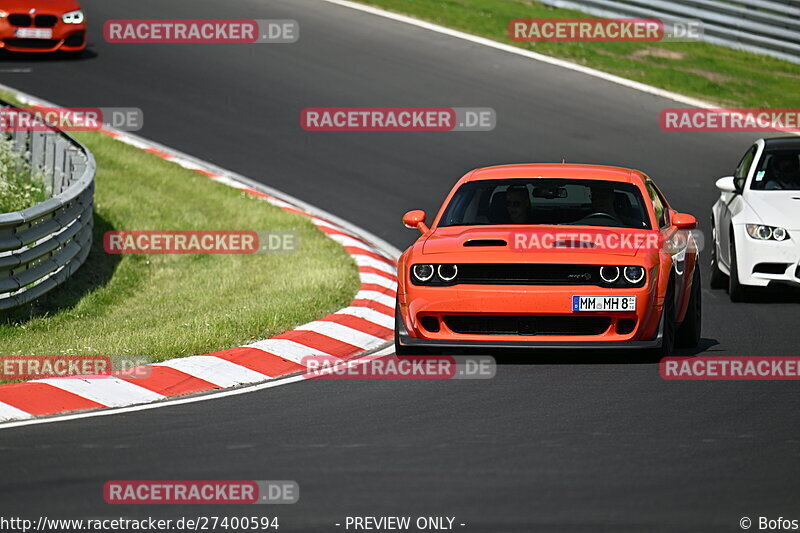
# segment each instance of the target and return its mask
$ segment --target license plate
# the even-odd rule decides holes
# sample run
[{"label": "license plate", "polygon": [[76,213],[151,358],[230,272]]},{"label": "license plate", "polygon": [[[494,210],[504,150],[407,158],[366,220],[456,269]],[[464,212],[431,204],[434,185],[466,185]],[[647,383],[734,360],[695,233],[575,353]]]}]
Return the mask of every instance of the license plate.
[{"label": "license plate", "polygon": [[587,312],[630,311],[635,311],[636,307],[636,296],[573,296],[572,311]]},{"label": "license plate", "polygon": [[40,39],[52,39],[52,29],[46,28],[18,28],[15,32],[15,37],[19,38]]}]

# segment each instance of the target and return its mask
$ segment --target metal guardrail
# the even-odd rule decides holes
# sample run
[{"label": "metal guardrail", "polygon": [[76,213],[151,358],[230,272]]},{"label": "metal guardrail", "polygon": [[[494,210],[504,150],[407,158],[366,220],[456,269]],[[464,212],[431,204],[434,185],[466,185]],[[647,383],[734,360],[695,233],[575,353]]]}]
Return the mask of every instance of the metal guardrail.
[{"label": "metal guardrail", "polygon": [[[44,175],[46,190],[50,198],[22,211],[0,214],[0,310],[11,308],[33,301],[63,282],[82,265],[89,253],[92,243],[94,179],[96,167],[93,154],[80,143],[61,130],[27,131],[0,132],[10,137],[16,150],[26,155],[32,168]],[[0,108],[16,107],[0,99]]]},{"label": "metal guardrail", "polygon": [[612,18],[628,17],[637,18],[656,18],[668,20],[699,20],[703,22],[704,34],[703,39],[707,42],[732,48],[775,57],[795,63],[800,63],[800,0],[606,0],[538,0],[555,7],[579,10],[596,16]]}]

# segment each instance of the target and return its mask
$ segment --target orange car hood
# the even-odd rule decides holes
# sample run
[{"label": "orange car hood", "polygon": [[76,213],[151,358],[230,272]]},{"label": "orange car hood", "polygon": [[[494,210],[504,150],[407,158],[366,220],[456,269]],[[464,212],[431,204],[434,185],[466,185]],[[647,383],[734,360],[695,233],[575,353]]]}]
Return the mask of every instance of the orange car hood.
[{"label": "orange car hood", "polygon": [[74,0],[5,0],[0,3],[0,10],[9,13],[29,13],[31,9],[35,9],[38,13],[61,14],[80,9],[79,3]]},{"label": "orange car hood", "polygon": [[[546,256],[556,256],[577,254],[596,258],[599,254],[630,257],[636,255],[641,249],[649,244],[657,244],[659,233],[655,231],[625,228],[604,228],[589,226],[563,226],[455,226],[438,228],[425,239],[422,248],[423,254],[456,254],[467,255],[471,258],[503,255],[508,254],[511,260],[518,254],[522,255],[539,254]],[[490,241],[506,241],[505,246]],[[537,245],[552,246],[547,249],[538,248]]]}]

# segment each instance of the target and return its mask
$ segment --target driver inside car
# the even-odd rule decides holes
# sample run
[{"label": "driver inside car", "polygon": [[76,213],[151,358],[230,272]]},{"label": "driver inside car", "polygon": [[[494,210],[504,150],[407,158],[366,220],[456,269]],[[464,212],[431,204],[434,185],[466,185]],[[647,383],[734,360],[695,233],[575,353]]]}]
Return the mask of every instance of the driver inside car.
[{"label": "driver inside car", "polygon": [[531,223],[531,201],[526,187],[510,187],[506,192],[506,207],[511,223],[516,224],[527,224]]},{"label": "driver inside car", "polygon": [[[603,187],[592,187],[591,192],[591,212],[586,218],[591,217],[597,219],[610,219],[614,221],[619,222],[628,227],[641,227],[641,223],[629,212],[631,206],[624,194],[611,188]],[[627,203],[628,211],[622,207]]]},{"label": "driver inside car", "polygon": [[800,166],[797,155],[792,154],[790,155],[775,155],[770,163],[770,174],[768,179],[764,185],[764,189],[769,190],[791,190],[800,189]]}]

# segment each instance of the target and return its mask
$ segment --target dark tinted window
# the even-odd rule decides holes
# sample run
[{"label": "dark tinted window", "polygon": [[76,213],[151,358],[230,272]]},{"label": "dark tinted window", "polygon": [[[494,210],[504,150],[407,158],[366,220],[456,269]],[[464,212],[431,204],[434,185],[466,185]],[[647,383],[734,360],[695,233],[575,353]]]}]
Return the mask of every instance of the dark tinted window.
[{"label": "dark tinted window", "polygon": [[754,190],[800,190],[800,150],[771,150],[763,153],[756,169],[750,188]]},{"label": "dark tinted window", "polygon": [[449,203],[439,223],[440,226],[523,224],[530,225],[583,225],[613,227],[650,228],[646,210],[639,189],[632,184],[619,182],[579,179],[521,178],[519,179],[475,181],[466,183],[460,187]]},{"label": "dark tinted window", "polygon": [[756,153],[757,147],[753,145],[743,157],[738,166],[734,174],[734,178],[736,183],[736,187],[740,190],[743,189],[748,172],[751,166]]}]

